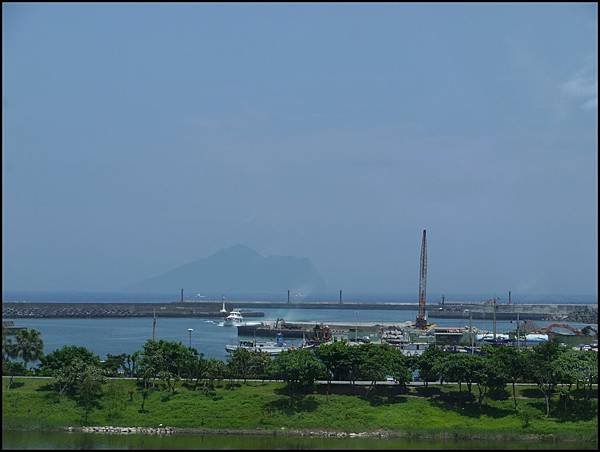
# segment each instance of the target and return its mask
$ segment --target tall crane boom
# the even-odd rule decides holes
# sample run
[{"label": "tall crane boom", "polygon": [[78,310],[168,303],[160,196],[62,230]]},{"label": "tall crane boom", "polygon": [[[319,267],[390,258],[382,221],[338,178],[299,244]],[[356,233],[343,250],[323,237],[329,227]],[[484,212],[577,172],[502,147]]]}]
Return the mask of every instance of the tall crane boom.
[{"label": "tall crane boom", "polygon": [[420,264],[419,287],[419,301],[418,314],[416,320],[416,327],[423,329],[426,327],[427,323],[425,315],[426,301],[426,292],[427,270],[427,253],[426,230],[423,230],[421,249]]}]

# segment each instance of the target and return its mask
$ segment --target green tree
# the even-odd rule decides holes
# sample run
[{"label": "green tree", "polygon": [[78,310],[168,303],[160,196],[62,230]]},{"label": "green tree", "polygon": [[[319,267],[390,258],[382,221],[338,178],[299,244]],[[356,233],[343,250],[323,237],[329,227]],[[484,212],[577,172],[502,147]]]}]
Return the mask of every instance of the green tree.
[{"label": "green tree", "polygon": [[8,361],[13,358],[17,357],[17,350],[14,343],[12,339],[8,333],[5,327],[3,325],[2,334],[2,358],[4,361]]},{"label": "green tree", "polygon": [[93,408],[97,406],[98,401],[102,394],[102,385],[104,381],[104,377],[100,368],[93,365],[86,365],[81,373],[78,377],[79,381],[77,387],[79,403],[82,407],[84,412],[84,423],[87,424],[89,415]]},{"label": "green tree", "polygon": [[560,367],[557,363],[559,356],[565,351],[560,348],[558,344],[551,342],[547,342],[535,346],[532,350],[527,353],[526,358],[529,373],[544,397],[546,408],[546,416],[550,415],[550,400],[555,390],[557,385],[563,377]]},{"label": "green tree", "polygon": [[68,345],[56,350],[44,356],[41,359],[40,371],[42,375],[52,376],[57,372],[65,368],[76,361],[80,361],[84,363],[100,367],[100,360],[99,356],[83,347]]},{"label": "green tree", "polygon": [[361,358],[361,363],[359,367],[359,379],[370,381],[371,383],[367,390],[367,396],[375,386],[377,381],[383,380],[388,376],[394,377],[397,381],[403,385],[410,379],[410,375],[407,362],[400,350],[387,344],[363,344],[355,348]]},{"label": "green tree", "polygon": [[107,354],[107,357],[105,361],[101,363],[101,366],[105,375],[115,377],[119,375],[119,369],[125,369],[127,356],[129,356],[125,354],[121,354],[117,355]]},{"label": "green tree", "polygon": [[125,360],[123,367],[127,377],[135,377],[137,370],[137,364],[139,360],[140,355],[140,351],[137,351],[131,354],[127,354]]},{"label": "green tree", "polygon": [[76,357],[63,367],[57,370],[53,371],[53,377],[52,384],[60,396],[64,394],[75,395],[81,377],[84,373],[86,368],[92,364],[87,363]]},{"label": "green tree", "polygon": [[326,368],[327,372],[326,372],[328,383],[330,383],[332,379],[340,381],[346,380],[350,380],[350,377],[352,369],[352,353],[351,348],[345,341],[337,341],[332,343],[323,344],[315,349],[315,356],[323,363]]},{"label": "green tree", "polygon": [[598,353],[589,351],[590,352],[582,352],[577,368],[578,384],[581,383],[586,391],[586,399],[589,400],[592,390],[592,385],[598,383]]},{"label": "green tree", "polygon": [[526,366],[525,354],[520,350],[514,347],[504,346],[502,347],[490,347],[485,349],[486,357],[490,360],[498,375],[506,381],[511,383],[513,400],[515,411],[517,408],[516,387],[516,383],[524,380],[526,373]]},{"label": "green tree", "polygon": [[316,379],[323,375],[326,369],[324,365],[309,351],[305,349],[298,349],[281,352],[272,362],[272,374],[278,379],[284,380],[289,388],[293,390],[299,390],[307,387],[313,384]]},{"label": "green tree", "polygon": [[440,379],[443,365],[443,361],[445,357],[445,353],[437,347],[431,346],[426,349],[416,360],[416,366],[418,370],[420,379],[425,383],[425,387],[428,387],[428,383],[436,381]]},{"label": "green tree", "polygon": [[228,366],[230,370],[230,377],[233,378],[243,379],[245,384],[247,379],[250,375],[252,359],[252,353],[248,350],[244,348],[237,348],[230,353],[229,359]]},{"label": "green tree", "polygon": [[220,380],[224,378],[226,373],[225,363],[223,361],[216,359],[212,358],[207,360],[206,365],[206,375],[209,381],[210,388],[214,387],[214,380]]},{"label": "green tree", "polygon": [[160,379],[171,393],[175,393],[177,385],[193,366],[198,354],[197,350],[184,346],[181,342],[167,341],[162,340],[158,341],[148,340],[144,345],[143,350],[140,352],[137,364],[138,372],[150,378],[154,385],[155,380]]},{"label": "green tree", "polygon": [[472,374],[470,377],[474,383],[476,383],[478,391],[478,403],[481,408],[485,396],[491,391],[505,388],[506,381],[503,369],[499,368],[494,360],[487,356],[472,355],[468,365],[468,371]]},{"label": "green tree", "polygon": [[43,356],[43,343],[40,331],[33,329],[24,329],[18,331],[16,335],[16,342],[15,346],[17,351],[17,355],[23,360],[25,368],[27,369],[27,363],[38,360]]},{"label": "green tree", "polygon": [[250,374],[255,378],[260,378],[264,383],[264,379],[268,376],[268,371],[271,360],[268,354],[262,351],[258,350],[259,351],[252,351],[250,357],[251,357],[250,366]]},{"label": "green tree", "polygon": [[18,356],[18,351],[16,346],[13,342],[5,327],[3,325],[2,334],[2,356],[3,360],[2,365],[2,373],[9,376],[8,389],[13,388],[14,375],[25,374],[27,370],[21,363],[17,363],[10,361]]}]

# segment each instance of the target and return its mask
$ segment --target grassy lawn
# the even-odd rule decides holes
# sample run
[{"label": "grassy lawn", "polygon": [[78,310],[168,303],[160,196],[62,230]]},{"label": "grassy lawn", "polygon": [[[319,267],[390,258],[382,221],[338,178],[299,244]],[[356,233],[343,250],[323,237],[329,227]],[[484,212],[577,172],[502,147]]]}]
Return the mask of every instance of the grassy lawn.
[{"label": "grassy lawn", "polygon": [[[131,402],[128,391],[135,388],[135,382],[130,380],[114,380],[105,385],[103,398],[89,416],[88,425],[139,426],[159,426],[224,429],[304,429],[358,432],[381,429],[419,434],[437,434],[444,433],[466,437],[472,434],[517,437],[524,434],[551,434],[560,438],[597,439],[597,397],[571,410],[571,419],[556,417],[544,418],[544,401],[535,389],[519,387],[519,405],[530,413],[529,425],[524,426],[523,417],[514,413],[511,396],[495,401],[487,397],[481,410],[475,401],[459,401],[456,387],[432,388],[425,395],[422,389],[412,388],[408,394],[388,394],[383,387],[368,398],[340,393],[349,389],[338,388],[336,394],[326,395],[324,386],[298,400],[289,400],[282,383],[255,383],[241,384],[230,390],[221,382],[212,394],[180,387],[175,395],[169,396],[166,391],[153,391],[147,400],[145,413],[140,413],[141,395],[136,391]],[[17,378],[17,387],[7,391],[7,380],[3,378],[3,428],[50,428],[82,425],[82,408],[68,396],[60,397],[46,387],[49,380]]]}]

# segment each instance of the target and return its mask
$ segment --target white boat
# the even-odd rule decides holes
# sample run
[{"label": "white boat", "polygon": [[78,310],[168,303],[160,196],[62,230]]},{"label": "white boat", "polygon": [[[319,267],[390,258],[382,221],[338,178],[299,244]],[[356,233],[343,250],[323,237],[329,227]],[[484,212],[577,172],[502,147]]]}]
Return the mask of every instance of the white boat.
[{"label": "white boat", "polygon": [[303,344],[289,346],[282,342],[277,343],[273,342],[265,342],[247,341],[241,340],[239,345],[226,345],[225,348],[228,353],[230,353],[237,349],[242,348],[252,351],[260,351],[272,356],[276,356],[285,351],[286,351],[302,348],[310,349],[314,346]]},{"label": "white boat", "polygon": [[292,348],[284,345],[279,345],[273,342],[262,342],[244,341],[240,341],[240,345],[226,345],[225,348],[228,353],[230,353],[240,348],[246,349],[250,351],[261,351],[271,356],[275,356],[286,350],[290,350]]},{"label": "white boat", "polygon": [[229,326],[237,325],[241,325],[243,322],[243,317],[240,311],[235,309],[230,312],[230,313],[225,319],[224,325]]},{"label": "white boat", "polygon": [[493,334],[491,333],[485,333],[483,334],[476,334],[476,339],[478,342],[481,341],[491,343],[495,342],[498,343],[504,343],[509,341],[511,337],[507,334],[501,333],[497,333],[495,339]]},{"label": "white boat", "polygon": [[529,334],[526,334],[525,338],[525,342],[528,343],[532,343],[539,344],[537,343],[547,342],[549,338],[547,334],[540,334],[533,333]]}]

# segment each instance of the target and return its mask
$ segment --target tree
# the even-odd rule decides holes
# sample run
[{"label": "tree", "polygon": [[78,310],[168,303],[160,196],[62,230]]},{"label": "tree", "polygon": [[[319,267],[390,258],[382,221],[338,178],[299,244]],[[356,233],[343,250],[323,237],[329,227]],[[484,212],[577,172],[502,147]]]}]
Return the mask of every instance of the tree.
[{"label": "tree", "polygon": [[64,394],[75,395],[81,377],[85,372],[86,367],[92,364],[87,363],[76,357],[63,367],[57,370],[53,371],[53,377],[52,384],[60,396]]},{"label": "tree", "polygon": [[525,354],[520,350],[514,347],[502,346],[504,347],[490,347],[485,349],[486,355],[492,362],[496,372],[504,379],[512,384],[512,394],[515,411],[517,409],[516,388],[516,383],[524,379],[526,370],[526,365]]},{"label": "tree", "polygon": [[426,349],[416,360],[416,366],[419,372],[419,377],[425,383],[425,387],[428,387],[428,383],[436,381],[440,379],[445,353],[437,347],[431,346]]},{"label": "tree", "polygon": [[353,366],[352,359],[352,347],[343,341],[337,341],[335,342],[321,345],[315,349],[315,356],[323,363],[326,368],[327,372],[326,372],[328,383],[330,383],[332,379],[338,380],[350,380]]},{"label": "tree", "polygon": [[230,370],[230,378],[243,378],[245,384],[251,369],[252,355],[250,351],[244,348],[237,348],[230,353],[228,366]]},{"label": "tree", "polygon": [[598,356],[597,352],[582,352],[577,370],[578,379],[578,383],[581,382],[586,390],[586,400],[589,400],[592,390],[592,385],[598,383]]},{"label": "tree", "polygon": [[264,381],[267,376],[268,370],[271,360],[268,354],[262,351],[258,350],[256,351],[252,351],[250,357],[251,359],[249,369],[250,367],[250,374],[255,378],[259,378]]},{"label": "tree", "polygon": [[550,410],[549,401],[556,388],[561,378],[561,373],[556,361],[564,351],[555,343],[551,342],[547,342],[535,346],[532,351],[527,353],[526,358],[528,365],[528,372],[531,375],[537,386],[544,396],[546,408],[546,416],[549,416]]},{"label": "tree", "polygon": [[15,345],[12,340],[12,339],[7,332],[5,327],[3,325],[2,334],[2,357],[3,361],[8,361],[13,358],[17,357],[17,351]]},{"label": "tree", "polygon": [[272,362],[271,371],[276,378],[284,380],[289,388],[293,390],[299,390],[308,386],[312,385],[317,378],[324,374],[325,370],[325,366],[309,351],[305,349],[298,349],[281,352]]},{"label": "tree", "polygon": [[101,363],[101,366],[105,375],[108,376],[119,376],[119,369],[125,369],[126,361],[128,355],[124,354],[114,355],[108,353],[105,361]]},{"label": "tree", "polygon": [[68,345],[55,350],[49,354],[42,357],[41,360],[40,371],[42,375],[52,376],[57,372],[67,367],[76,361],[80,361],[84,363],[100,367],[100,360],[99,356],[83,347]]},{"label": "tree", "polygon": [[18,331],[16,335],[16,342],[15,347],[17,351],[17,355],[23,360],[26,370],[28,363],[40,359],[43,355],[43,343],[40,331],[33,329],[24,329]]},{"label": "tree", "polygon": [[497,367],[496,363],[487,356],[472,355],[468,368],[468,372],[472,373],[470,377],[474,383],[476,383],[478,391],[478,403],[481,408],[484,399],[488,392],[492,390],[504,388],[506,381],[504,376],[502,370]]},{"label": "tree", "polygon": [[206,360],[201,353],[197,355],[192,357],[191,356],[188,362],[188,368],[186,372],[186,376],[190,382],[194,378],[194,384],[193,389],[195,390],[198,385],[200,380],[206,378],[208,369],[207,364],[208,364]]},{"label": "tree", "polygon": [[[462,392],[462,383],[466,381],[469,377],[464,355],[456,353],[447,353],[444,359],[439,362],[436,368],[436,371],[443,375],[446,381],[459,383],[459,392]],[[471,387],[469,382],[468,386],[469,394],[471,391]]]},{"label": "tree", "polygon": [[388,376],[392,376],[397,381],[403,385],[410,379],[410,375],[405,357],[402,355],[401,351],[387,344],[364,344],[357,347],[357,351],[360,357],[359,375],[359,379],[371,381],[371,383],[367,390],[367,396],[379,380],[383,380]]},{"label": "tree", "polygon": [[98,400],[102,394],[102,385],[104,381],[104,377],[102,374],[102,369],[93,365],[85,365],[83,372],[79,375],[79,379],[77,387],[78,392],[79,404],[83,407],[84,413],[84,423],[87,425],[89,414],[96,405]]},{"label": "tree", "polygon": [[188,374],[198,356],[198,351],[185,346],[180,342],[159,340],[159,341],[148,340],[144,345],[143,350],[140,352],[137,364],[138,372],[150,378],[154,382],[157,378],[162,381],[171,393],[175,393],[176,388],[179,381]]},{"label": "tree", "polygon": [[3,360],[2,365],[2,373],[9,375],[8,389],[11,389],[13,385],[14,375],[17,374],[26,373],[25,367],[20,363],[15,363],[10,360],[18,356],[17,347],[9,336],[6,329],[3,324],[2,335],[2,356]]},{"label": "tree", "polygon": [[129,355],[127,355],[123,366],[125,373],[126,377],[135,377],[137,370],[137,364],[139,360],[140,353],[141,352],[137,351]]},{"label": "tree", "polygon": [[216,359],[212,358],[207,360],[206,365],[206,375],[209,380],[209,384],[212,389],[214,380],[219,380],[224,378],[226,372],[225,365],[223,361]]}]

